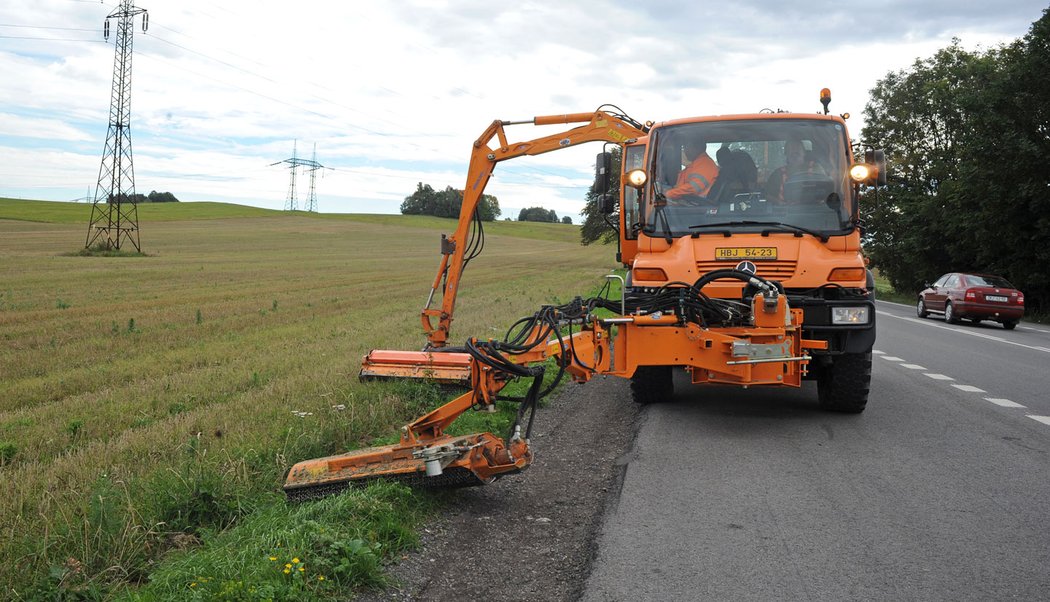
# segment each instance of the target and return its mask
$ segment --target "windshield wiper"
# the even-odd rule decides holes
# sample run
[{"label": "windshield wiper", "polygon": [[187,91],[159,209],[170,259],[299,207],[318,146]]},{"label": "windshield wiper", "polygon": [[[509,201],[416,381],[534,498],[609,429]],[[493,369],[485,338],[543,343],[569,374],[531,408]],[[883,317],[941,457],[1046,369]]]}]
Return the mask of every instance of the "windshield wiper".
[{"label": "windshield wiper", "polygon": [[771,232],[775,230],[793,232],[798,237],[807,234],[818,238],[825,243],[831,238],[826,234],[805,228],[781,222],[769,222],[750,220],[738,220],[736,221],[731,221],[707,224],[699,224],[690,226],[690,229],[713,228],[722,228],[732,226],[770,226],[771,228],[765,229],[761,232],[763,236],[767,236]]}]

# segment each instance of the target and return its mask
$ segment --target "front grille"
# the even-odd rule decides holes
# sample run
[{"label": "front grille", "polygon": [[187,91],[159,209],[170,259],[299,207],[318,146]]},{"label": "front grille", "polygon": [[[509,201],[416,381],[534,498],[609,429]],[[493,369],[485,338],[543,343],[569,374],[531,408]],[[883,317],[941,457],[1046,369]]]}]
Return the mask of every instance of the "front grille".
[{"label": "front grille", "polygon": [[[784,280],[793,276],[796,270],[797,265],[797,261],[753,261],[757,269],[757,275],[762,278],[776,280]],[[734,268],[738,262],[734,261],[723,261],[711,260],[709,261],[697,261],[697,268],[698,272],[701,276],[709,272],[717,270]]]}]

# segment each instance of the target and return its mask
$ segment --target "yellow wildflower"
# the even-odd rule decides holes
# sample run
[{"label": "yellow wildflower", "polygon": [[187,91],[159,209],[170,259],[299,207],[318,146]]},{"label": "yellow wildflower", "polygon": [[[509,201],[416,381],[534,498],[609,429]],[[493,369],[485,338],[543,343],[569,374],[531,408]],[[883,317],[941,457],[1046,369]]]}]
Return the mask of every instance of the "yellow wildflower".
[{"label": "yellow wildflower", "polygon": [[288,563],[286,563],[285,568],[289,569],[292,568],[292,564]]},{"label": "yellow wildflower", "polygon": [[283,571],[284,574],[288,574],[290,573],[290,569],[286,568]]},{"label": "yellow wildflower", "polygon": [[271,561],[276,561],[277,559],[277,557],[275,556],[270,556],[269,559]]},{"label": "yellow wildflower", "polygon": [[305,568],[301,566],[297,569],[301,572],[305,571]]},{"label": "yellow wildflower", "polygon": [[297,557],[292,559],[292,563],[296,563],[296,564],[300,562],[299,557],[298,559]]},{"label": "yellow wildflower", "polygon": [[324,581],[325,579],[326,578],[322,575],[319,575],[318,578],[319,581]]}]

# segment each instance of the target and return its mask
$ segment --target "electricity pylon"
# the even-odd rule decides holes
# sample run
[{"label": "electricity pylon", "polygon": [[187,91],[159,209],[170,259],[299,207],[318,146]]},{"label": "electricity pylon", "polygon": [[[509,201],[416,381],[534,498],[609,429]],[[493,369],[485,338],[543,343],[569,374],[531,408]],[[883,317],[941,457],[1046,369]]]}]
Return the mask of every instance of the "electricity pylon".
[{"label": "electricity pylon", "polygon": [[134,7],[131,0],[121,0],[120,5],[107,16],[104,25],[104,36],[108,41],[110,29],[110,19],[117,19],[117,28],[109,126],[92,208],[85,247],[89,248],[98,240],[108,249],[120,249],[123,240],[128,240],[140,251],[137,205],[134,198],[135,190],[130,131],[130,105],[133,29],[134,17],[141,14],[143,33],[148,29],[148,15],[146,9]]},{"label": "electricity pylon", "polygon": [[282,160],[271,164],[271,166],[286,163],[290,166],[290,177],[289,190],[284,210],[297,211],[296,184],[298,167],[305,166],[311,172],[311,178],[309,195],[306,210],[316,212],[317,206],[315,183],[316,171],[325,167],[316,161],[316,143],[314,146],[314,159],[310,160],[297,158],[297,141],[293,147],[293,156],[289,159]]}]

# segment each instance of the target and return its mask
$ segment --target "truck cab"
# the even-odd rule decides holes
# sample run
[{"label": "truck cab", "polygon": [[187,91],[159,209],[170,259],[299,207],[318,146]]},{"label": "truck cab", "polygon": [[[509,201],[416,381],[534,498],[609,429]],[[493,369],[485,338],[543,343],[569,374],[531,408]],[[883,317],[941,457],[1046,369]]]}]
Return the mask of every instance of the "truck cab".
[{"label": "truck cab", "polygon": [[[845,121],[837,115],[766,113],[684,119],[655,124],[647,136],[627,143],[623,150],[619,214],[621,262],[628,268],[627,292],[644,294],[677,283],[692,283],[707,273],[730,267],[781,283],[792,307],[804,310],[803,337],[827,342],[827,348],[815,351],[806,378],[819,380],[821,398],[857,397],[844,390],[862,389],[865,401],[875,334],[874,281],[862,254],[858,206],[860,182],[850,171],[855,165]],[[740,299],[744,286],[739,280],[718,280],[707,285],[703,292],[711,297]]]}]

